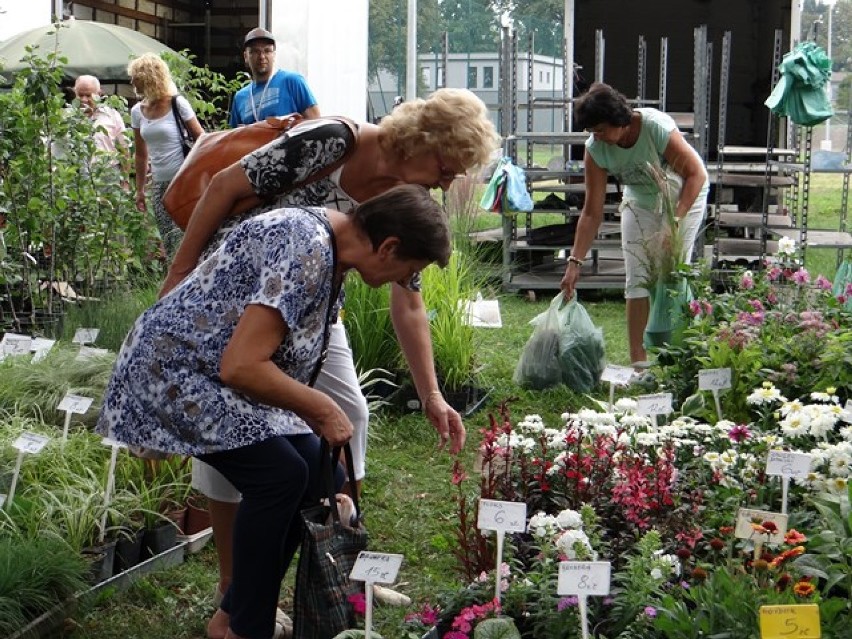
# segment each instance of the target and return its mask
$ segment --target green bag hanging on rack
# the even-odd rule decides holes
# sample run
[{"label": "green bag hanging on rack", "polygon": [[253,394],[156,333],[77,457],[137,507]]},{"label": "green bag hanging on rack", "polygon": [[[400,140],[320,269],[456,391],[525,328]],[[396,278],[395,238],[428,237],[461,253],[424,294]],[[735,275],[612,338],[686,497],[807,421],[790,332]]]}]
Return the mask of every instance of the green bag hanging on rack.
[{"label": "green bag hanging on rack", "polygon": [[789,117],[794,123],[803,126],[813,126],[826,120],[834,114],[824,88],[831,76],[831,62],[823,49],[812,42],[805,42],[799,44],[786,54],[779,66],[780,79],[764,104],[775,113]]}]

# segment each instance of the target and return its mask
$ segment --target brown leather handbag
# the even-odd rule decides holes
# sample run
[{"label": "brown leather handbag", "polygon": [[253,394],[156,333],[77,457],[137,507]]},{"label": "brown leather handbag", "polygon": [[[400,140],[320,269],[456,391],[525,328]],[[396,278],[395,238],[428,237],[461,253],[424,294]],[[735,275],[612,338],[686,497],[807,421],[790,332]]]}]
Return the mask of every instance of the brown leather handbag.
[{"label": "brown leather handbag", "polygon": [[[164,207],[179,228],[185,229],[196,205],[215,174],[236,162],[249,153],[272,141],[304,120],[300,114],[295,113],[284,116],[271,117],[259,122],[233,129],[202,134],[196,141],[165,193],[163,200]],[[321,179],[335,170],[348,158],[351,148],[340,160],[306,180],[305,184]],[[240,213],[260,204],[261,200],[254,196],[237,203],[232,213]],[[357,129],[352,121],[345,118],[333,118],[347,124],[357,136]]]}]

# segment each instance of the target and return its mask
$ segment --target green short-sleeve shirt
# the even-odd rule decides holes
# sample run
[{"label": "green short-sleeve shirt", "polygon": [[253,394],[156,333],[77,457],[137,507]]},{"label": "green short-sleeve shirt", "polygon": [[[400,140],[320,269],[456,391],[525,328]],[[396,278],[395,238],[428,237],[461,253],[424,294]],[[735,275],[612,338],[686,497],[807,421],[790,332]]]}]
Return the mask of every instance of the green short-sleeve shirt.
[{"label": "green short-sleeve shirt", "polygon": [[[658,110],[650,108],[640,108],[635,110],[642,115],[642,124],[638,139],[632,147],[625,148],[595,140],[593,135],[585,143],[586,149],[597,165],[618,179],[624,188],[623,200],[643,209],[652,210],[657,208],[659,189],[649,174],[646,164],[651,163],[669,169],[663,156],[671,134],[677,128],[673,119],[668,115]],[[671,186],[679,192],[682,185],[681,179]],[[674,171],[667,170],[671,182]]]}]

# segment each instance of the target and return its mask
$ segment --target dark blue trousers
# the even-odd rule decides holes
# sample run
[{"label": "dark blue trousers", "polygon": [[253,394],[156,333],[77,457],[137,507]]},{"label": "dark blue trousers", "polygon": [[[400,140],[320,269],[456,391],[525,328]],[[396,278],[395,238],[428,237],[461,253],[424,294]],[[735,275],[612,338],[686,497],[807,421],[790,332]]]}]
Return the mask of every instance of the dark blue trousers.
[{"label": "dark blue trousers", "polygon": [[[234,528],[233,573],[231,585],[221,604],[221,609],[230,615],[230,629],[238,635],[252,639],[269,639],[274,634],[274,622],[281,582],[301,541],[303,529],[299,512],[304,504],[313,505],[320,497],[322,483],[319,478],[320,440],[315,434],[275,437],[243,448],[197,456],[223,474],[242,494]],[[344,480],[343,470],[337,467],[336,484],[338,491]]]}]

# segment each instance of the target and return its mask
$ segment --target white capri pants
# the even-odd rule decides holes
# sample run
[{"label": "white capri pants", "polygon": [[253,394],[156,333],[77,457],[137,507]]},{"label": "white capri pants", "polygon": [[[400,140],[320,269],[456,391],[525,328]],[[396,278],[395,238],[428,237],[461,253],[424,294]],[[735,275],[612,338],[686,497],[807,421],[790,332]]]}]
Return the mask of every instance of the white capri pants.
[{"label": "white capri pants", "polygon": [[[621,229],[626,278],[625,285],[625,299],[636,299],[649,297],[649,291],[641,285],[648,279],[646,250],[656,250],[665,221],[660,212],[643,209],[624,201],[619,208],[621,215]],[[681,257],[685,263],[691,263],[694,244],[706,215],[707,201],[709,187],[707,182],[685,216],[680,220],[679,225],[683,232],[683,245],[686,254]]]},{"label": "white capri pants", "polygon": [[[369,418],[367,402],[361,391],[351,350],[343,323],[339,321],[331,327],[327,356],[314,387],[330,396],[337,403],[353,424],[354,429],[350,444],[352,449],[356,479],[361,480],[365,475],[365,461],[367,442],[367,429]],[[237,503],[241,498],[239,491],[220,473],[211,466],[194,458],[192,462],[192,486],[209,498],[222,502]]]}]

